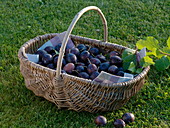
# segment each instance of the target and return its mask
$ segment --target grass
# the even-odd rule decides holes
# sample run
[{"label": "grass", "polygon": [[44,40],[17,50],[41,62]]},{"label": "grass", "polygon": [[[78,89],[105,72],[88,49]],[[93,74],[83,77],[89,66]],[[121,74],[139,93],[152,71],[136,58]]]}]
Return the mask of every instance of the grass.
[{"label": "grass", "polygon": [[[152,66],[148,76],[148,77],[144,86],[138,94],[131,98],[129,102],[120,109],[112,112],[97,113],[93,114],[86,112],[82,112],[78,113],[74,111],[59,109],[52,103],[40,97],[35,96],[30,90],[26,89],[23,78],[19,70],[19,63],[17,53],[22,44],[31,39],[39,35],[42,35],[48,33],[60,33],[67,30],[68,27],[77,12],[87,6],[94,5],[99,7],[102,11],[107,19],[109,30],[109,42],[112,42],[120,44],[133,48],[136,41],[144,38],[148,36],[152,36],[159,40],[162,46],[164,45],[170,33],[169,20],[169,0],[140,0],[136,1],[132,0],[109,0],[105,1],[89,0],[84,1],[82,0],[77,1],[73,0],[66,1],[64,0],[47,0],[49,1],[41,0],[1,0],[0,3],[0,56],[0,127],[4,128],[9,127],[26,127],[30,128],[39,127],[74,128],[89,128],[96,127],[93,120],[97,115],[104,115],[108,120],[106,127],[110,128],[114,119],[120,118],[123,113],[128,112],[132,112],[136,117],[136,121],[126,127],[141,128],[147,127],[148,128],[167,128],[170,124],[170,94],[169,96],[170,88],[169,89],[170,81],[170,69],[158,73]],[[102,24],[99,17],[93,10],[84,14],[84,16],[79,20],[72,33],[78,35],[102,40],[103,34]]]}]

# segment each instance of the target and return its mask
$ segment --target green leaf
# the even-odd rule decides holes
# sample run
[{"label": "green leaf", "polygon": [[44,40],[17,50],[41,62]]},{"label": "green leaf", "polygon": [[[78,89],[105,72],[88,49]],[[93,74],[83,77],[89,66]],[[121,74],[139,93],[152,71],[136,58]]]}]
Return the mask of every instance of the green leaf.
[{"label": "green leaf", "polygon": [[130,62],[128,63],[123,63],[123,69],[126,70],[129,68],[130,64]]},{"label": "green leaf", "polygon": [[126,71],[129,67],[131,62],[135,61],[136,59],[136,55],[134,54],[130,54],[132,55],[129,55],[123,58],[122,56],[123,62],[123,67]]},{"label": "green leaf", "polygon": [[157,44],[159,44],[158,40],[157,40],[153,37],[147,37],[146,40],[141,40],[137,41],[136,45],[138,49],[141,49],[145,47],[149,50],[150,50],[153,55],[157,56],[156,53],[156,52],[159,47],[159,45]]},{"label": "green leaf", "polygon": [[152,55],[153,55],[157,57],[157,48],[153,48],[152,51],[147,52],[146,55],[149,55],[147,56]]},{"label": "green leaf", "polygon": [[164,47],[163,49],[162,47],[162,52],[169,54],[170,54],[170,48],[168,47]]},{"label": "green leaf", "polygon": [[135,54],[131,54],[133,55],[129,55],[123,58],[123,62],[130,62],[134,60],[135,58]]},{"label": "green leaf", "polygon": [[170,36],[167,41],[167,45],[170,50]]},{"label": "green leaf", "polygon": [[129,55],[131,55],[135,53],[135,51],[131,49],[128,48],[124,50],[122,54],[122,59],[128,56]]},{"label": "green leaf", "polygon": [[145,56],[145,57],[141,59],[140,64],[142,67],[145,67],[156,64],[152,61],[154,60],[148,56]]},{"label": "green leaf", "polygon": [[142,68],[138,68],[135,72],[139,74],[140,73],[142,72]]},{"label": "green leaf", "polygon": [[156,69],[159,71],[161,71],[166,69],[170,66],[170,62],[168,58],[165,56],[164,56],[160,59],[156,60],[155,65]]},{"label": "green leaf", "polygon": [[157,51],[157,58],[159,58],[159,59],[165,55],[163,54],[158,50]]},{"label": "green leaf", "polygon": [[136,66],[133,61],[132,63],[131,61],[129,68],[127,69],[133,73],[136,71]]}]

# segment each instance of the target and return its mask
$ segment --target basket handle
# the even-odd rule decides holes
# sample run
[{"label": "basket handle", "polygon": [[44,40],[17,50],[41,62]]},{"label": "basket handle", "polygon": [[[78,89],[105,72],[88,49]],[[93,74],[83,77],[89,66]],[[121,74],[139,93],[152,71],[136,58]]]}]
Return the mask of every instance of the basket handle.
[{"label": "basket handle", "polygon": [[75,15],[75,16],[66,32],[64,38],[62,42],[62,45],[60,49],[59,56],[57,64],[56,75],[57,78],[60,78],[61,71],[62,61],[63,56],[64,56],[66,45],[68,41],[68,39],[75,25],[82,15],[86,12],[90,10],[96,10],[100,16],[101,17],[104,28],[104,42],[107,42],[108,34],[107,22],[103,14],[99,8],[95,6],[89,6],[83,9]]}]

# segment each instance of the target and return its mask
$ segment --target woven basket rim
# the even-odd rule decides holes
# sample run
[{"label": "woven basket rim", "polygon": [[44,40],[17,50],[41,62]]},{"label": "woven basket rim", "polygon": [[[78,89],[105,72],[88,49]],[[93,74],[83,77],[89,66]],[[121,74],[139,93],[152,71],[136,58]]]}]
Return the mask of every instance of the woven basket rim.
[{"label": "woven basket rim", "polygon": [[[150,68],[150,66],[146,67],[145,67],[141,73],[137,75],[134,79],[124,82],[108,84],[104,83],[100,83],[93,81],[89,79],[85,79],[75,76],[64,73],[61,73],[60,76],[63,77],[63,76],[68,77],[72,77],[72,79],[77,79],[81,81],[81,82],[85,82],[85,81],[90,83],[93,84],[97,84],[99,86],[109,88],[107,87],[111,88],[118,87],[127,86],[135,82],[140,80],[141,78],[145,77],[148,72]],[[42,66],[33,62],[29,61],[25,55],[22,53],[25,53],[25,48],[29,46],[29,44],[34,43],[32,42],[38,41],[41,37],[45,38],[43,37],[55,36],[60,33],[48,33],[50,34],[41,35],[34,37],[36,38],[31,39],[25,43],[21,46],[18,52],[18,58],[22,60],[28,64],[35,67],[36,68],[49,72],[54,72],[52,73],[56,74],[56,70],[51,69],[44,66]],[[72,35],[69,36],[74,37],[82,38],[86,38],[88,37],[83,37],[75,35],[70,34]],[[95,41],[97,41],[101,42],[103,41],[95,39],[87,38]],[[129,48],[118,44],[114,44],[120,46],[120,47]],[[103,42],[104,43],[113,44],[115,43],[106,42]]]}]

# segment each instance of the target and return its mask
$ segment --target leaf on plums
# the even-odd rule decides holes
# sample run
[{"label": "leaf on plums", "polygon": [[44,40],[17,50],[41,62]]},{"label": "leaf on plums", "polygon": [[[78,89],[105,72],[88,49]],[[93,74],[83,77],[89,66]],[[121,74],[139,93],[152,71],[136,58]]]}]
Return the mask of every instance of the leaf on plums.
[{"label": "leaf on plums", "polygon": [[133,73],[137,72],[136,71],[136,66],[133,61],[132,63],[131,61],[129,68],[127,69]]},{"label": "leaf on plums", "polygon": [[[127,70],[129,68],[131,62],[135,63],[136,62],[136,55],[135,54],[132,54],[125,57],[124,58],[122,57],[123,60],[123,69]],[[135,61],[135,62],[134,61]]]},{"label": "leaf on plums", "polygon": [[133,54],[134,55],[125,56],[127,57],[123,58],[123,69],[127,70],[129,68],[131,61],[132,63],[135,58],[135,55]]},{"label": "leaf on plums", "polygon": [[155,61],[155,66],[158,71],[161,71],[166,69],[170,66],[170,62],[168,58],[165,56],[162,57],[162,58]]},{"label": "leaf on plums", "polygon": [[122,59],[125,60],[123,59],[130,55],[132,55],[136,52],[133,50],[128,48],[124,50],[122,54]]},{"label": "leaf on plums", "polygon": [[136,68],[138,69],[134,72],[137,73],[138,73],[138,74],[142,72],[142,68]]}]

